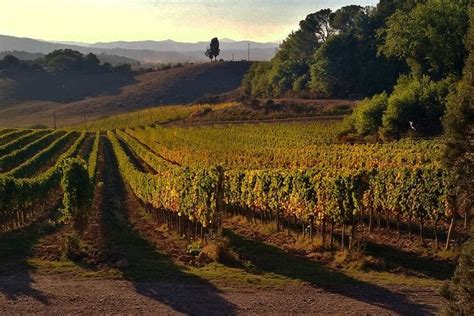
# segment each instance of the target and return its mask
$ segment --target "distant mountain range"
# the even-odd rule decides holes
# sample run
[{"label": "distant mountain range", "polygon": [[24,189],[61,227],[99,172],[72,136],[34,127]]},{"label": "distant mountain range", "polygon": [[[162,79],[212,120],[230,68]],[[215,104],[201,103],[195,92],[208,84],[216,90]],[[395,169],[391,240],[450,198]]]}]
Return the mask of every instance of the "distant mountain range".
[{"label": "distant mountain range", "polygon": [[[122,41],[102,43],[102,42],[92,44],[77,42],[51,42],[27,38],[21,38],[10,36],[0,35],[0,52],[9,51],[19,51],[31,53],[40,53],[45,54],[57,49],[61,49],[70,48],[85,53],[91,52],[98,55],[113,55],[135,60],[144,63],[156,63],[199,62],[208,60],[203,52],[210,43],[206,42],[189,43],[177,42],[172,40],[156,41],[138,41],[130,42]],[[221,39],[221,53],[219,57],[225,60],[246,60],[248,56],[248,50],[250,47],[250,60],[269,60],[274,56],[279,44],[271,42],[269,43],[261,43],[249,41],[236,41],[229,39]]]}]

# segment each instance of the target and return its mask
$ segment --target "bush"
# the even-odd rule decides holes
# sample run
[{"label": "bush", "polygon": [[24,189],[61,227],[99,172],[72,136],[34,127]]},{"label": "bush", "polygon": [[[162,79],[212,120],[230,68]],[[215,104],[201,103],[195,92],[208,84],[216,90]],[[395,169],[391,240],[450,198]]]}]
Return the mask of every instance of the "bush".
[{"label": "bush", "polygon": [[93,193],[93,188],[90,181],[86,163],[82,160],[74,158],[68,158],[62,162],[62,172],[61,187],[64,193],[63,200],[63,207],[61,210],[62,220],[66,222],[72,219],[73,226],[76,232],[81,235],[87,225],[91,210],[91,206]]},{"label": "bush", "polygon": [[187,248],[186,253],[194,257],[198,256],[202,251],[202,249],[203,247],[201,242],[197,241],[198,242],[194,242],[188,245]]},{"label": "bush", "polygon": [[472,235],[474,232],[474,225],[471,229],[471,237],[464,245],[461,256],[453,278],[452,283],[445,284],[445,286],[440,290],[442,295],[449,300],[448,310],[446,311],[448,315],[472,315],[474,311],[474,238]]},{"label": "bush", "polygon": [[416,79],[406,76],[402,76],[395,87],[393,92],[388,99],[387,109],[384,114],[382,119],[383,125],[382,133],[383,137],[390,139],[398,139],[410,130],[421,136],[435,136],[440,134],[442,130],[441,118],[444,114],[446,98],[452,85],[451,79],[446,79],[442,81],[434,82],[425,76],[420,79]]},{"label": "bush", "polygon": [[71,260],[76,262],[79,261],[87,256],[86,252],[85,247],[80,239],[74,232],[73,234],[66,235],[64,242],[61,248],[61,255],[63,260]]},{"label": "bush", "polygon": [[360,102],[357,106],[354,111],[354,128],[358,134],[364,136],[377,133],[378,129],[382,126],[382,118],[384,113],[387,108],[388,102],[388,96],[384,91],[383,93],[376,95],[371,98],[367,98]]},{"label": "bush", "polygon": [[208,256],[212,261],[224,264],[233,265],[239,265],[239,258],[237,254],[232,250],[229,240],[225,237],[221,237],[212,241],[203,248],[202,247],[202,252]]}]

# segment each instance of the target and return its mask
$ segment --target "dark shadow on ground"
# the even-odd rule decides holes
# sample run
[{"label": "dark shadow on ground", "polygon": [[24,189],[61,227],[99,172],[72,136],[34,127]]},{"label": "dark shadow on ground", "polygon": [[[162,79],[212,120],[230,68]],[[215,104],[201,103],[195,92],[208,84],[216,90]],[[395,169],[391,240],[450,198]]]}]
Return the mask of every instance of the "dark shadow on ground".
[{"label": "dark shadow on ground", "polygon": [[184,268],[176,265],[170,257],[156,249],[150,241],[141,236],[139,232],[135,230],[128,217],[128,212],[139,211],[131,208],[141,206],[129,193],[119,174],[117,162],[109,140],[104,140],[105,164],[104,177],[103,212],[103,231],[107,232],[106,246],[109,252],[108,256],[111,261],[116,261],[125,278],[133,282],[138,293],[167,305],[179,312],[192,315],[222,314],[226,315],[233,314],[235,310],[235,305],[225,300],[214,285],[196,276],[187,273]]},{"label": "dark shadow on ground", "polygon": [[412,271],[439,280],[447,280],[451,278],[454,273],[455,268],[454,264],[446,261],[438,260],[434,258],[426,257],[422,257],[415,253],[411,253],[388,245],[384,245],[368,242],[366,249],[366,253],[372,256],[382,258],[386,263],[389,269],[394,269],[401,268],[404,270]]},{"label": "dark shadow on ground", "polygon": [[56,102],[73,101],[77,101],[85,98],[106,95],[118,95],[123,87],[129,85],[134,84],[138,82],[132,74],[118,72],[106,73],[69,72],[57,73],[20,71],[10,74],[7,78],[1,77],[0,78],[5,84],[0,91],[0,100],[21,101],[52,101]]},{"label": "dark shadow on ground", "polygon": [[32,287],[35,282],[27,270],[11,275],[0,275],[0,293],[4,295],[7,299],[12,300],[17,300],[25,296],[30,297],[48,306],[49,301],[46,295],[42,292]]},{"label": "dark shadow on ground", "polygon": [[244,237],[229,230],[225,230],[225,234],[229,239],[234,250],[238,253],[240,258],[247,260],[259,271],[276,274],[290,278],[310,283],[313,287],[322,289],[329,292],[345,296],[349,298],[385,309],[400,314],[420,315],[433,314],[435,311],[428,305],[414,303],[409,300],[406,295],[393,292],[385,288],[372,284],[360,281],[348,276],[341,272],[327,267],[321,264],[292,255],[275,246],[269,245],[260,241]]},{"label": "dark shadow on ground", "polygon": [[5,233],[0,234],[0,278],[3,282],[0,282],[0,292],[10,299],[15,300],[23,296],[28,296],[47,304],[49,299],[41,292],[31,287],[34,281],[29,273],[35,269],[28,264],[28,259],[32,256],[35,246],[42,237],[53,233],[58,228],[48,223],[45,219],[40,219],[28,227]]}]

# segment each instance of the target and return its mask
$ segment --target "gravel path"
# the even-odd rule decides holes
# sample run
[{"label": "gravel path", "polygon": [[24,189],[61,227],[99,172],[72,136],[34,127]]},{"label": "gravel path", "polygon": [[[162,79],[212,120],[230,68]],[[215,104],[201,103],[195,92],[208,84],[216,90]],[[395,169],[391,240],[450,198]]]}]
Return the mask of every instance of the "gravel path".
[{"label": "gravel path", "polygon": [[80,314],[91,313],[123,313],[132,314],[153,313],[174,315],[178,314],[209,315],[252,314],[398,314],[422,315],[437,313],[443,300],[433,291],[398,288],[390,289],[391,296],[389,301],[383,291],[374,292],[359,286],[350,286],[333,291],[324,290],[305,285],[290,285],[282,289],[260,289],[256,288],[220,290],[211,285],[177,284],[158,282],[136,283],[120,280],[76,280],[61,276],[20,274],[8,276],[0,276],[0,313]]}]

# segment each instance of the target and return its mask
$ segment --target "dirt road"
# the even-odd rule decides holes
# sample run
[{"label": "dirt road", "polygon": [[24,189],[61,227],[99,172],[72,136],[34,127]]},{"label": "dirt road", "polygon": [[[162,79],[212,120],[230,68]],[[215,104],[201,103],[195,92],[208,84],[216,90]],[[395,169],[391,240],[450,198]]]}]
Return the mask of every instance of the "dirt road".
[{"label": "dirt road", "polygon": [[385,297],[383,292],[372,293],[370,290],[355,286],[333,291],[322,290],[308,285],[290,285],[282,289],[252,289],[226,289],[221,291],[211,285],[162,283],[164,282],[136,283],[120,280],[76,280],[63,276],[38,275],[22,273],[9,276],[0,276],[0,313],[42,313],[46,314],[79,313],[123,313],[140,314],[144,313],[210,315],[251,314],[399,314],[421,315],[436,313],[442,302],[436,293],[430,291],[412,290],[397,288],[389,290],[398,294]]}]

